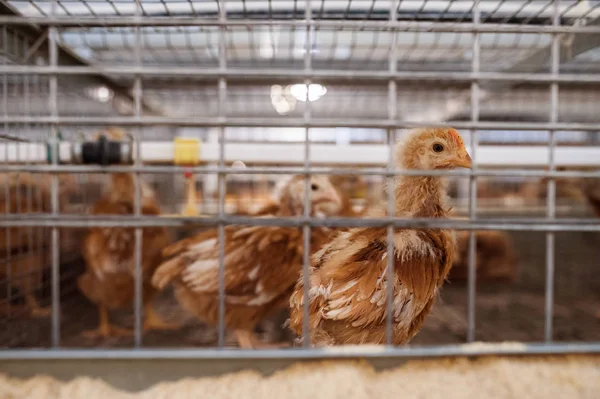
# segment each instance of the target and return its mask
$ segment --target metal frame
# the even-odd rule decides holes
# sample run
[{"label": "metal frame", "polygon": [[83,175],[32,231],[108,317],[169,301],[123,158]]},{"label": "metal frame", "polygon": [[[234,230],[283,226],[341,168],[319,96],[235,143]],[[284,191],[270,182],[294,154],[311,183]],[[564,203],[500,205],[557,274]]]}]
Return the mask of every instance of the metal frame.
[{"label": "metal frame", "polygon": [[[0,221],[0,227],[51,227],[52,246],[52,350],[0,350],[0,360],[36,359],[84,359],[240,358],[261,359],[280,358],[407,357],[574,353],[600,353],[600,342],[584,344],[552,344],[552,326],[554,269],[554,233],[560,231],[600,231],[598,221],[556,219],[556,190],[554,179],[562,177],[600,177],[600,172],[556,172],[556,166],[568,159],[568,150],[556,146],[555,134],[557,130],[600,132],[600,123],[571,123],[558,121],[559,83],[600,83],[599,74],[561,74],[559,69],[561,58],[560,35],[599,35],[600,29],[595,23],[585,26],[561,24],[561,5],[559,0],[552,0],[551,26],[482,22],[481,1],[473,0],[470,22],[426,22],[399,20],[400,0],[391,1],[384,21],[331,20],[315,17],[309,0],[303,10],[303,19],[231,19],[223,1],[216,17],[181,16],[159,17],[146,15],[141,0],[135,1],[135,15],[112,17],[56,16],[60,1],[54,0],[49,16],[31,17],[0,16],[0,24],[16,27],[34,25],[48,28],[48,66],[0,65],[0,73],[4,78],[29,74],[49,77],[49,115],[10,115],[5,111],[0,120],[7,131],[10,124],[46,124],[51,127],[51,165],[30,165],[36,158],[15,156],[26,165],[0,165],[1,172],[31,171],[51,173],[51,213],[36,215],[5,215]],[[310,266],[310,232],[312,227],[375,226],[387,227],[388,251],[392,250],[392,239],[395,228],[450,228],[470,231],[468,287],[468,341],[474,341],[476,315],[475,230],[522,230],[546,232],[546,259],[545,344],[473,346],[393,347],[389,335],[387,345],[376,349],[333,348],[324,350],[308,349],[310,343],[306,340],[303,349],[284,351],[225,351],[224,227],[233,224],[302,227],[304,241],[303,274],[306,288]],[[313,173],[374,175],[385,176],[393,188],[396,176],[408,175],[457,176],[470,177],[469,220],[402,219],[394,217],[393,189],[389,191],[387,218],[346,218],[317,219],[309,216],[310,195],[306,186],[304,215],[293,218],[253,218],[225,215],[225,180],[228,174],[246,175],[251,173],[304,174],[307,180]],[[217,226],[219,247],[219,317],[218,350],[142,350],[142,228],[150,226],[187,226]],[[135,227],[135,350],[60,350],[60,310],[59,227]],[[139,174],[147,172],[168,174],[182,172],[183,167],[145,166],[147,143],[143,141],[142,128],[153,125],[171,126],[214,127],[218,129],[218,143],[206,145],[210,150],[204,160],[218,164],[184,169],[200,174],[218,174],[218,214],[214,217],[149,217],[141,215]],[[313,117],[312,104],[307,102],[301,117],[277,118],[227,117],[227,81],[271,81],[291,77],[302,80],[307,89],[314,80],[387,82],[388,119],[341,119]],[[398,128],[448,125],[472,131],[471,150],[475,166],[471,172],[427,172],[395,170],[393,148]],[[135,213],[130,217],[87,217],[60,214],[58,200],[58,173],[107,172],[127,171],[135,174]],[[264,69],[250,70],[227,66],[228,27],[287,26],[305,32],[303,68],[299,70]],[[311,45],[312,31],[325,28],[378,30],[392,36],[386,71],[322,70],[313,68]],[[217,68],[155,67],[142,65],[141,28],[157,26],[217,26],[219,40]],[[226,127],[303,127],[304,133],[301,156],[287,160],[303,167],[238,169],[225,167],[230,158],[225,136]],[[59,76],[115,75],[132,78],[133,116],[61,116],[57,106]],[[477,176],[549,177],[547,218],[483,219],[477,217]],[[399,71],[396,48],[397,32],[461,32],[473,34],[471,72],[427,72]],[[69,160],[68,145],[59,142],[58,132],[61,126],[108,125],[132,126],[136,142],[135,166],[100,167],[59,165],[59,160]],[[397,113],[398,82],[427,80],[470,83],[471,121],[430,122],[399,120]],[[83,26],[104,28],[122,26],[135,28],[135,66],[81,66],[61,65],[62,48],[58,42],[58,29]],[[366,169],[316,168],[313,164],[327,161],[310,139],[311,127],[380,127],[388,132],[388,145],[377,147],[378,154],[387,154],[389,169]],[[498,32],[551,34],[551,73],[481,72],[481,34]],[[215,117],[174,117],[155,113],[145,105],[143,80],[157,76],[206,78],[217,83],[218,111]],[[549,122],[492,122],[480,120],[480,93],[486,82],[513,83],[546,83],[550,85]],[[479,146],[477,133],[486,129],[547,130],[551,141],[535,157],[535,165],[548,164],[549,171],[507,170],[481,170],[488,160],[485,146]],[[391,284],[387,298],[388,314],[392,313]],[[11,159],[9,144],[4,149],[4,160]],[[584,164],[597,166],[600,160],[587,160]],[[388,256],[388,278],[394,272]],[[539,162],[540,155],[548,155],[548,162]],[[308,316],[303,330],[308,337]],[[393,330],[390,318],[387,325],[388,333]],[[307,290],[304,313],[308,313]],[[515,165],[510,159],[501,166]],[[384,164],[382,158],[371,163]]]}]

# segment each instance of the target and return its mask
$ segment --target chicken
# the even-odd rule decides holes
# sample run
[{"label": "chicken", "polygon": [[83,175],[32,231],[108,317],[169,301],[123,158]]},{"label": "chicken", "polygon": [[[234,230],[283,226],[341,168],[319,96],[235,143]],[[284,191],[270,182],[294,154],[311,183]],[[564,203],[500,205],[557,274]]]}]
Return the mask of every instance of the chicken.
[{"label": "chicken", "polygon": [[362,216],[366,213],[368,206],[363,207],[359,210],[355,209],[352,203],[352,198],[358,196],[365,198],[367,195],[367,184],[360,176],[342,175],[335,175],[330,178],[332,183],[337,190],[342,200],[342,207],[338,215],[346,217],[358,217]]},{"label": "chicken", "polygon": [[[5,229],[0,229],[0,257],[7,260],[0,268],[0,278],[10,278],[10,285],[18,289],[23,294],[27,308],[33,317],[44,317],[50,315],[50,309],[41,306],[33,293],[41,287],[43,270],[51,265],[51,258],[49,229],[38,227],[12,227]],[[28,173],[10,173],[0,176],[0,213],[16,214],[45,213],[51,212],[51,179],[49,175],[45,174],[36,175]],[[58,199],[60,212],[64,211],[69,204],[69,196],[76,190],[73,175],[59,175],[59,194]],[[68,231],[61,231],[61,236],[71,238]]]},{"label": "chicken", "polygon": [[[512,239],[508,233],[500,231],[476,231],[476,259],[477,277],[478,281],[501,281],[514,282],[517,277],[518,268],[517,259]],[[470,232],[462,231],[457,234],[458,251],[454,259],[454,263],[449,275],[449,281],[463,280],[467,278],[468,274],[468,253]]]},{"label": "chicken", "polygon": [[[265,316],[286,305],[302,267],[303,259],[303,229],[288,227],[254,226],[226,226],[224,230],[225,235],[224,252],[225,326],[234,331],[240,347],[248,349],[266,345],[254,337],[253,329]],[[163,253],[168,260],[158,267],[153,278],[153,284],[160,290],[170,283],[174,284],[176,297],[182,306],[203,321],[214,324],[218,323],[219,256],[218,229],[211,229],[191,238],[185,239],[166,248]],[[303,176],[295,176],[278,188],[275,202],[261,212],[262,217],[285,217],[302,215],[304,207],[305,183]],[[312,175],[310,183],[311,214],[318,214],[324,205],[329,209],[339,209],[341,205],[339,195],[326,177]],[[329,230],[325,228],[312,228],[311,232],[310,249],[318,248],[329,239]]]},{"label": "chicken", "polygon": [[[90,229],[84,241],[83,252],[87,270],[78,280],[78,286],[82,293],[99,307],[99,327],[95,330],[83,333],[89,337],[99,337],[120,336],[132,334],[130,330],[111,325],[109,321],[109,309],[132,306],[135,294],[135,229],[123,227],[105,228],[95,227]],[[144,321],[144,330],[157,329],[172,329],[178,326],[162,321],[152,308],[152,301],[155,291],[150,282],[152,274],[161,261],[161,250],[169,244],[169,238],[167,230],[161,227],[142,228],[142,249],[141,264],[143,283]],[[132,215],[134,211],[134,183],[132,174],[122,173],[111,174],[111,180],[106,194],[92,208],[91,215]],[[145,182],[141,181],[141,214],[157,216],[161,213],[153,191]],[[112,139],[119,138],[114,130]]]},{"label": "chicken", "polygon": [[[388,286],[387,269],[387,229],[367,227],[342,232],[313,256],[308,289],[310,341],[315,346],[347,344],[380,344],[386,341],[386,295]],[[404,228],[394,231],[394,280],[391,288],[393,297],[392,316],[393,330],[391,340],[395,345],[406,343],[417,333],[431,309],[438,291],[451,268],[455,251],[455,239],[452,231],[444,229],[431,229],[413,230]],[[454,129],[438,128],[426,128],[412,131],[397,148],[397,168],[429,170],[471,166],[471,161],[460,136]],[[396,216],[406,218],[416,217],[445,218],[448,212],[445,180],[439,177],[401,176],[396,179],[395,200]],[[290,299],[290,327],[302,340],[304,291],[303,279],[300,278]],[[374,216],[385,216],[384,208],[370,213]]]}]

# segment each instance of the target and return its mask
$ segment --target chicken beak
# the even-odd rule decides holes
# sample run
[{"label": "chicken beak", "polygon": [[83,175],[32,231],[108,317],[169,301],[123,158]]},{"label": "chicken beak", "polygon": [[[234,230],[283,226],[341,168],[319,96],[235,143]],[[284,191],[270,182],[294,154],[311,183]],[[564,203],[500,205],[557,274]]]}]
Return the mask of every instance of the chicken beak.
[{"label": "chicken beak", "polygon": [[472,166],[472,160],[468,153],[464,150],[463,154],[452,161],[452,164],[456,167],[471,168]]}]

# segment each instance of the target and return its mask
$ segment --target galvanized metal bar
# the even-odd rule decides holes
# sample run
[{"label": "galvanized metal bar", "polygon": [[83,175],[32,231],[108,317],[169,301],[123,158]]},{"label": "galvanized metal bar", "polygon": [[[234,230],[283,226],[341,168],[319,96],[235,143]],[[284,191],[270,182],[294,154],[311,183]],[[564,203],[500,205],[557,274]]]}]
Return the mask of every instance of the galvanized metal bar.
[{"label": "galvanized metal bar", "polygon": [[406,128],[433,127],[445,127],[450,125],[456,129],[465,130],[520,130],[524,131],[541,130],[600,131],[600,123],[571,123],[561,122],[557,123],[537,122],[496,122],[482,121],[478,122],[464,121],[452,121],[444,123],[435,123],[415,122],[399,120],[393,121],[382,119],[355,119],[313,118],[307,123],[301,118],[271,118],[249,117],[229,117],[225,119],[212,117],[168,117],[146,116],[139,121],[131,117],[115,117],[31,116],[8,115],[10,116],[0,118],[0,123],[21,124],[58,124],[67,126],[76,125],[112,125],[133,126],[137,125],[146,126],[239,127],[333,127],[397,129]]},{"label": "galvanized metal bar", "polygon": [[[383,166],[387,165],[388,144],[360,144],[332,145],[332,143],[313,143],[311,147],[311,162],[319,168],[326,168],[326,165],[354,168],[358,165]],[[288,165],[293,168],[293,164],[302,165],[304,161],[303,142],[282,143],[231,143],[227,145],[226,162],[240,161],[250,164]],[[490,168],[536,167],[547,166],[549,148],[545,145],[533,143],[529,145],[522,144],[508,145],[486,145],[478,147],[479,157],[478,166]],[[4,144],[0,143],[0,168],[15,168],[15,164],[22,164],[26,161],[31,162],[33,168],[43,167],[48,161],[48,149],[45,143],[12,143]],[[600,165],[600,146],[585,146],[574,144],[557,147],[555,154],[555,162],[557,166],[564,166],[572,168],[588,168]],[[150,166],[159,166],[175,163],[173,142],[145,141],[141,144],[141,154],[134,154]],[[207,141],[200,147],[198,155],[205,167],[218,163],[220,149],[217,140]],[[59,152],[61,165],[77,164],[81,161],[72,154],[77,149],[78,144],[65,142],[61,142]],[[565,132],[578,140],[581,132]],[[111,165],[112,172],[123,165]],[[31,147],[33,154],[26,154]],[[8,158],[5,156],[8,146]],[[93,168],[93,165],[85,165]]]},{"label": "galvanized metal bar", "polygon": [[[309,300],[310,280],[311,228],[309,224],[302,225],[303,241],[303,259],[302,268],[303,290],[303,324],[302,329],[303,341],[302,343],[304,348],[309,348],[311,344],[311,336],[309,318]],[[311,211],[311,202],[310,185],[311,174],[310,151],[310,128],[306,126],[304,141],[304,168],[309,173],[305,173],[304,202],[303,216],[309,219]],[[307,25],[305,29],[304,58],[304,72],[310,72],[312,68],[312,60],[311,31],[312,27]],[[311,119],[310,90],[311,86],[311,79],[307,78],[303,81],[306,86],[306,100],[303,114],[303,118],[306,123],[309,123]],[[306,21],[312,20],[312,9],[310,4],[310,0],[305,0],[305,12],[304,16]]]},{"label": "galvanized metal bar", "polygon": [[7,25],[22,25],[55,26],[63,28],[100,27],[120,27],[145,26],[150,27],[173,26],[188,26],[207,27],[211,26],[242,27],[267,27],[271,26],[305,28],[307,26],[324,29],[337,29],[335,28],[412,32],[502,33],[581,34],[589,34],[600,33],[600,27],[582,25],[560,26],[487,23],[479,25],[466,22],[443,22],[411,21],[399,20],[393,23],[374,20],[345,20],[315,19],[311,21],[297,20],[255,19],[229,19],[224,22],[214,18],[184,16],[176,17],[145,16],[140,19],[130,16],[108,16],[86,17],[79,16],[61,17],[14,17],[0,16],[0,24]]},{"label": "galvanized metal bar", "polygon": [[505,218],[499,219],[491,218],[472,220],[465,219],[391,218],[349,218],[343,217],[322,219],[316,218],[292,217],[279,218],[245,217],[229,215],[221,217],[152,217],[143,215],[139,217],[127,217],[123,216],[115,217],[104,216],[100,217],[62,215],[58,216],[46,215],[37,215],[24,219],[17,215],[10,215],[0,220],[0,227],[19,227],[36,226],[65,228],[84,227],[145,227],[212,226],[221,223],[225,225],[242,225],[300,227],[304,224],[308,224],[312,227],[328,227],[332,228],[347,227],[386,227],[391,223],[395,229],[402,228],[426,229],[485,230],[526,231],[551,231],[555,232],[570,231],[594,232],[600,230],[600,224],[596,220],[578,219],[558,219],[550,223],[546,219],[524,218]]},{"label": "galvanized metal bar", "polygon": [[[394,322],[393,301],[396,276],[396,258],[394,242],[394,228],[391,224],[387,226],[387,246],[386,271],[385,279],[386,283],[386,342],[387,346],[393,346],[393,326]],[[388,80],[388,119],[393,120],[397,119],[397,82],[393,80]],[[396,177],[390,176],[387,180],[388,189],[387,198],[387,213],[388,217],[392,217],[396,215],[396,200],[395,196],[396,186]],[[388,58],[388,71],[393,74],[397,68],[397,32],[390,32],[391,37]],[[392,128],[388,130],[388,144],[389,148],[388,157],[388,168],[393,172],[396,168],[395,146],[396,138],[396,129]],[[390,2],[389,21],[393,23],[397,20],[397,12],[400,1],[397,0]]]},{"label": "galvanized metal bar", "polygon": [[[134,347],[139,349],[142,345],[142,337],[144,312],[143,305],[143,279],[144,279],[142,266],[143,246],[143,235],[142,228],[135,228],[134,263],[134,304],[133,308],[134,314]],[[134,104],[134,118],[138,121],[142,119],[142,83],[141,76],[137,75],[134,78],[133,96]],[[139,173],[134,173],[134,215],[137,216],[141,215],[141,182]],[[135,65],[141,66],[142,46],[140,27],[136,26],[134,29],[135,36],[134,51]],[[137,154],[141,153],[140,148],[141,136],[139,127],[135,126],[133,130],[133,136]],[[141,0],[135,0],[135,17],[141,18],[142,9]],[[138,155],[135,160],[136,166],[140,166],[141,160]]]},{"label": "galvanized metal bar", "polygon": [[[236,169],[232,167],[221,167],[205,166],[191,167],[142,165],[140,166],[110,166],[111,173],[139,173],[162,174],[174,174],[189,171],[195,174],[224,174],[245,175],[268,174],[278,175],[299,174],[307,174],[311,172],[322,175],[348,175],[371,176],[431,176],[454,177],[502,177],[559,178],[600,178],[600,171],[579,171],[575,170],[563,171],[556,170],[552,171],[527,169],[479,169],[475,171],[459,170],[448,171],[444,170],[392,170],[385,168],[366,168],[362,169],[318,167],[313,166],[309,169],[302,167],[247,167],[243,169]],[[0,173],[20,172],[43,173],[48,173],[55,170],[59,173],[81,174],[92,173],[106,173],[106,167],[91,165],[60,165],[56,167],[49,165],[0,165]]]},{"label": "galvanized metal bar", "polygon": [[[7,281],[6,286],[7,318],[11,318],[12,283],[11,250],[7,250],[5,256],[5,272]],[[2,80],[2,114],[7,117],[8,114],[8,76],[3,73]],[[4,185],[5,207],[4,211],[6,216],[11,212],[10,205],[10,193],[11,191],[9,179],[6,179]],[[7,39],[8,41],[7,26],[2,26],[2,36],[3,50],[6,55],[8,49]],[[11,228],[6,226],[5,233],[5,244],[7,249],[11,249]],[[5,132],[8,132],[9,125],[5,122],[3,125]],[[2,57],[2,64],[7,65],[7,57]],[[8,146],[5,146],[5,156],[8,156]]]},{"label": "galvanized metal bar", "polygon": [[[53,348],[58,348],[60,344],[61,327],[60,322],[60,254],[59,231],[57,227],[53,226],[51,232],[52,257],[51,272],[51,293],[52,299],[51,340]],[[49,79],[49,102],[50,116],[54,118],[58,118],[58,77],[52,74]],[[49,63],[55,67],[58,63],[57,27],[50,25],[48,33]],[[59,200],[58,195],[59,185],[57,173],[52,173],[51,178],[51,209],[53,217],[58,217],[59,211]],[[58,122],[51,124],[52,164],[56,168],[58,164],[58,135],[59,129]],[[57,4],[57,0],[53,0],[51,6],[51,15],[54,15]]]},{"label": "galvanized metal bar", "polygon": [[[553,311],[554,289],[555,259],[555,236],[553,232],[546,232],[546,255],[545,310],[544,337],[547,343],[551,342],[553,338]],[[548,181],[547,192],[547,217],[550,222],[556,220],[556,182],[551,176]],[[550,87],[550,102],[549,119],[551,123],[558,121],[559,91],[558,83],[552,83]],[[552,38],[551,57],[551,73],[554,75],[559,75],[560,60],[560,37],[554,34]],[[554,130],[549,130],[549,150],[548,169],[551,171],[555,170],[555,154],[554,154],[556,143]],[[560,17],[559,0],[553,0],[553,26],[560,26]]]},{"label": "galvanized metal bar", "polygon": [[[219,294],[218,335],[218,347],[223,350],[225,343],[225,265],[224,261],[225,257],[225,226],[222,222],[218,224],[219,268],[219,283],[218,290]],[[227,68],[227,36],[226,25],[220,25],[219,34],[219,46],[218,57],[220,70]],[[218,81],[218,115],[219,119],[226,120],[227,82],[225,78],[221,77]],[[225,197],[226,191],[225,178],[225,174],[219,172],[218,179],[218,191],[219,195],[218,206],[218,217],[224,217],[225,209]],[[225,165],[225,144],[226,138],[225,126],[218,126],[219,138],[219,161],[218,166],[222,169]],[[219,9],[219,22],[226,22],[227,18],[225,0],[223,0],[223,4]]]},{"label": "galvanized metal bar", "polygon": [[[475,341],[476,289],[476,231],[471,231],[469,235],[468,260],[467,317],[468,326],[467,331],[467,342],[471,342]],[[480,95],[479,82],[471,82],[471,122],[479,122]],[[477,218],[477,181],[476,176],[470,175],[470,182],[469,209],[469,216],[472,221]],[[481,49],[480,40],[480,33],[474,32],[472,39],[472,72],[479,72],[480,68],[480,53]],[[471,146],[472,169],[477,171],[477,153],[478,135],[476,130],[471,130],[470,134]],[[473,4],[472,22],[476,25],[480,24],[480,19],[479,0],[475,0]]]},{"label": "galvanized metal bar", "polygon": [[572,354],[595,354],[600,353],[600,342],[584,343],[572,343],[549,344],[535,343],[494,343],[473,345],[469,344],[454,345],[379,347],[365,346],[337,346],[320,349],[298,349],[276,350],[272,349],[264,350],[239,350],[235,349],[217,350],[192,348],[172,349],[142,349],[135,351],[114,349],[50,350],[11,349],[0,351],[0,359],[5,361],[12,360],[59,360],[148,359],[158,360],[165,359],[274,359],[284,357],[292,359],[328,359],[405,357],[410,358],[427,357],[454,357],[531,355]]},{"label": "galvanized metal bar", "polygon": [[600,83],[600,77],[596,74],[590,73],[553,75],[549,73],[521,72],[503,72],[481,71],[477,72],[421,71],[373,71],[341,69],[312,69],[308,72],[304,70],[292,71],[279,68],[264,68],[251,70],[234,67],[221,68],[196,68],[180,66],[164,66],[158,67],[150,65],[132,66],[124,66],[120,67],[108,65],[78,66],[58,65],[60,66],[28,66],[0,65],[0,73],[12,75],[37,74],[35,75],[83,76],[103,74],[110,75],[153,77],[191,77],[212,80],[218,78],[224,78],[234,82],[262,82],[277,81],[288,78],[293,79],[316,79],[334,82],[369,82],[376,81],[385,82],[392,79],[401,82],[421,81],[436,82],[440,81],[468,83],[473,81],[488,82],[525,83]]}]

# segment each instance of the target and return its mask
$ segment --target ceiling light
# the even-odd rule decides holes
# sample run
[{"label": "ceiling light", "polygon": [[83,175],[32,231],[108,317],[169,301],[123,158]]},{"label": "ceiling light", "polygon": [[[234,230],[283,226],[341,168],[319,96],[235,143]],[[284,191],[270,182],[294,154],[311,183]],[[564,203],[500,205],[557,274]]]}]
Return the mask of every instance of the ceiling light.
[{"label": "ceiling light", "polygon": [[305,84],[293,84],[295,85],[288,86],[289,90],[293,97],[299,101],[306,102],[308,96],[308,101],[312,102],[316,101],[326,94],[327,90],[325,87],[319,84],[311,84],[308,86]]},{"label": "ceiling light", "polygon": [[103,103],[107,103],[113,98],[114,94],[112,90],[105,86],[98,86],[92,87],[87,89],[87,94],[93,99]]}]

